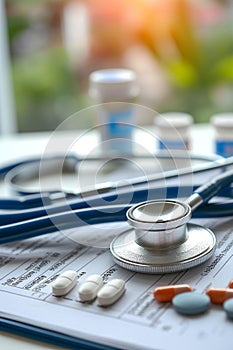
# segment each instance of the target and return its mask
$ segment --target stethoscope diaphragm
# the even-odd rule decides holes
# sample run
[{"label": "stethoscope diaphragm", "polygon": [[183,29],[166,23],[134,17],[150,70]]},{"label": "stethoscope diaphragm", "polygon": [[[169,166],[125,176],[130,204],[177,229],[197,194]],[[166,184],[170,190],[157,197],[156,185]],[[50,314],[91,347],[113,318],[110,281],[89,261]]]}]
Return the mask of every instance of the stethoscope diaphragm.
[{"label": "stethoscope diaphragm", "polygon": [[187,239],[182,243],[170,248],[150,249],[144,247],[138,244],[135,240],[135,233],[133,229],[124,232],[115,238],[111,243],[110,250],[116,263],[124,268],[138,272],[151,274],[162,273],[170,273],[187,269],[203,263],[211,257],[215,250],[216,240],[215,235],[207,228],[194,224],[186,224]]},{"label": "stethoscope diaphragm", "polygon": [[179,271],[193,267],[202,263],[211,257],[215,250],[216,242],[215,236],[211,230],[195,224],[187,223],[191,216],[191,209],[188,204],[172,200],[163,201],[159,200],[155,200],[142,203],[134,206],[127,213],[128,223],[134,227],[122,233],[111,242],[110,250],[116,263],[125,268],[131,270],[144,273],[166,273]]}]

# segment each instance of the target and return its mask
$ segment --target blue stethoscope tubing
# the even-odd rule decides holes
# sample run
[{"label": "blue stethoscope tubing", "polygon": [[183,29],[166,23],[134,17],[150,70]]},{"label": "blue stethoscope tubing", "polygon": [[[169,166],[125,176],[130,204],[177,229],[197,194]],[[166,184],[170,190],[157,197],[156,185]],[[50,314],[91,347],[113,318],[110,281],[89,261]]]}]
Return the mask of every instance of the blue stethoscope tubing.
[{"label": "blue stethoscope tubing", "polygon": [[[14,162],[0,168],[0,177],[4,179],[5,183],[12,191],[17,193],[17,198],[0,199],[0,209],[19,210],[38,207],[51,204],[52,203],[51,196],[52,193],[56,193],[57,191],[46,193],[42,193],[34,192],[30,189],[28,190],[15,183],[15,178],[22,174],[26,173],[26,175],[36,167],[38,172],[41,161],[49,163],[49,164],[61,160],[67,164],[71,171],[75,171],[77,165],[84,160],[89,162],[109,159],[106,157],[89,157],[85,159],[74,154],[70,154],[65,156],[60,154],[47,157],[44,159],[37,157],[27,159],[23,159],[17,162]],[[194,166],[190,171],[190,167],[181,169],[169,170],[162,174],[147,174],[147,176],[134,178],[125,185],[119,185],[119,183],[110,183],[105,191],[101,193],[109,191],[110,199],[112,194],[121,187],[121,189],[125,187],[128,194],[128,186],[132,185],[134,187],[166,179],[170,179],[186,175],[201,173],[209,170],[222,169],[229,165],[233,165],[233,157],[230,157],[226,160],[217,155],[203,156],[192,154],[183,154],[183,152],[177,151],[173,151],[172,158],[183,159],[187,159],[189,156],[192,160],[202,161],[206,162],[202,165]],[[169,160],[169,153],[161,151],[158,154],[154,155],[154,158]],[[169,190],[168,196],[177,196],[177,187],[172,187],[167,190]],[[124,155],[124,159],[136,159],[140,157],[136,155]],[[73,197],[74,193],[63,193],[63,197]],[[153,155],[148,157],[149,159],[153,159]],[[79,195],[75,193],[75,197],[79,198]],[[148,158],[144,155],[140,158]],[[108,200],[108,196],[107,194],[106,200]]]},{"label": "blue stethoscope tubing", "polygon": [[[131,207],[133,202],[136,203],[139,201],[147,200],[148,194],[148,189],[137,188],[137,185],[132,189],[133,193],[133,198],[130,204],[121,203],[116,205],[109,205],[99,206],[99,197],[88,198],[88,202],[80,196],[73,198],[67,199],[65,204],[62,202],[55,205],[42,206],[37,208],[16,211],[12,210],[0,213],[0,244],[33,237],[65,229],[86,225],[114,222],[125,221],[125,217],[127,210]],[[217,194],[224,188],[230,185],[233,180],[233,170],[229,170],[217,176],[206,184],[194,190],[194,192],[200,195],[203,199],[203,203],[207,203],[211,198]],[[193,217],[205,217],[228,216],[233,214],[233,203],[218,203],[203,205],[193,212]],[[116,198],[116,191],[110,191],[111,193],[101,194],[101,202],[104,198],[108,204]],[[158,188],[150,189],[150,196],[158,194]],[[121,190],[122,194],[121,200],[123,201],[124,195],[128,194],[127,188]],[[170,196],[174,196],[174,188],[171,188]],[[225,167],[229,160],[222,164]],[[169,195],[169,188],[167,193]],[[227,195],[225,193],[220,195]]]},{"label": "blue stethoscope tubing", "polygon": [[[159,153],[153,156],[147,156],[145,155],[141,156],[142,159],[153,159],[153,158],[161,160],[174,159],[198,161],[206,162],[202,165],[194,166],[190,171],[190,167],[179,169],[169,170],[162,174],[148,174],[145,176],[134,178],[125,186],[121,184],[121,188],[131,185],[141,185],[161,180],[174,178],[178,176],[181,176],[204,172],[209,170],[220,169],[224,169],[225,166],[229,165],[233,165],[233,157],[231,157],[226,160],[217,155],[203,156],[192,154],[191,153],[186,155],[179,151],[173,151],[172,155],[170,155],[165,151],[160,151]],[[70,154],[67,156],[59,155],[55,155],[42,159],[38,157],[27,159],[10,164],[0,168],[0,177],[5,176],[5,182],[15,193],[23,195],[31,195],[35,194],[35,196],[30,198],[30,205],[33,205],[33,200],[35,200],[35,205],[37,197],[40,203],[40,196],[36,196],[37,192],[33,192],[24,188],[16,183],[15,182],[15,178],[19,177],[19,175],[26,173],[26,177],[28,172],[33,171],[36,166],[38,172],[39,174],[39,166],[45,162],[48,164],[61,160],[71,172],[75,170],[77,165],[83,161],[88,161],[88,162],[104,160],[105,161],[113,158],[101,157],[89,157],[85,159],[74,154]],[[136,155],[126,155],[122,159],[131,160],[140,158],[141,157]],[[108,185],[109,190],[119,188],[119,183],[111,183]],[[21,201],[26,204],[25,200]],[[22,206],[20,202],[18,206]],[[112,159],[117,160],[117,157]],[[73,195],[70,193],[66,195]],[[61,168],[59,168],[60,172]]]}]

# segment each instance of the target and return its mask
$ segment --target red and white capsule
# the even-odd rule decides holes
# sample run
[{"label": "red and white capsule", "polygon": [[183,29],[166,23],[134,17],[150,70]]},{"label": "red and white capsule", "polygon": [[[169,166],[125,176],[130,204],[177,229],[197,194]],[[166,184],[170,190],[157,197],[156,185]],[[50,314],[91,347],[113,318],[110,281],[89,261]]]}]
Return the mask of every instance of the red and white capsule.
[{"label": "red and white capsule", "polygon": [[153,293],[155,299],[160,302],[171,302],[174,296],[181,293],[186,292],[191,292],[192,290],[192,288],[187,284],[182,284],[178,285],[173,285],[163,286],[155,288],[154,292]]}]

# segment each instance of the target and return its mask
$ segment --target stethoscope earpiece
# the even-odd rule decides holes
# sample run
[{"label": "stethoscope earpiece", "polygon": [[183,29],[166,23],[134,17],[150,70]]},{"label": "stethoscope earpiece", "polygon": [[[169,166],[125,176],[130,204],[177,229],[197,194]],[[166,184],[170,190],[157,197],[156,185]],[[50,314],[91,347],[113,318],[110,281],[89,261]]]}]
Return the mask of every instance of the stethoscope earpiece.
[{"label": "stethoscope earpiece", "polygon": [[191,208],[188,204],[172,200],[160,201],[162,200],[156,200],[141,203],[134,206],[128,210],[127,214],[128,222],[134,228],[122,233],[113,240],[110,246],[110,250],[116,263],[125,268],[131,270],[144,273],[164,273],[180,271],[200,264],[210,258],[215,251],[216,239],[212,231],[199,225],[187,223],[191,217],[192,212]]}]

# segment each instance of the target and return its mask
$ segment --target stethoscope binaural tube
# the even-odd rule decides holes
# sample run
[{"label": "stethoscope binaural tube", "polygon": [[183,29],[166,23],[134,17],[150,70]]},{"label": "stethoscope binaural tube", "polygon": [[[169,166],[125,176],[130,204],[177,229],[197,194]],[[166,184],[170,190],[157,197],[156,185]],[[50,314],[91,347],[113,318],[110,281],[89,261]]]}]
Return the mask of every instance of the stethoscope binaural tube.
[{"label": "stethoscope binaural tube", "polygon": [[[112,158],[105,157],[101,158],[92,157],[83,158],[71,154],[67,156],[57,155],[47,157],[43,159],[37,158],[28,159],[17,162],[4,167],[0,168],[0,176],[4,176],[5,183],[10,190],[21,195],[33,195],[39,192],[34,188],[29,188],[25,187],[25,183],[32,181],[34,182],[37,178],[53,174],[59,174],[63,173],[72,174],[76,174],[78,166],[82,161],[89,162],[93,162],[101,160],[108,160]],[[226,160],[216,155],[203,157],[193,154],[184,154],[178,150],[172,151],[172,158],[170,158],[167,152],[161,151],[153,156],[148,157],[144,155],[141,158],[145,159],[170,160],[168,159],[179,160],[187,160],[200,161],[205,163],[196,166],[178,169],[166,170],[161,173],[149,174],[129,180],[125,183],[121,181],[116,181],[100,184],[98,186],[98,191],[102,193],[131,186],[142,185],[147,185],[151,182],[156,182],[161,180],[174,178],[181,176],[199,173],[216,169],[223,169],[227,166],[233,164],[233,157],[230,157]],[[67,197],[75,195],[86,196],[86,189],[79,191],[70,191],[66,193],[62,194]],[[46,196],[49,192],[52,194],[62,191],[59,185],[58,188],[39,190],[40,194],[44,191]],[[140,158],[140,155],[124,155],[123,159],[135,160]],[[88,195],[95,195],[97,190],[96,185],[88,188]],[[117,162],[120,158],[117,157],[112,159]]]}]

